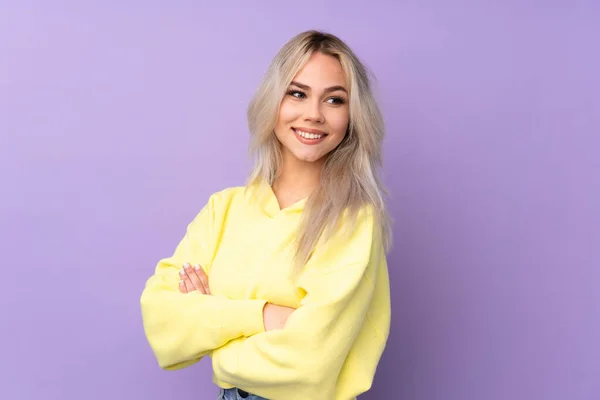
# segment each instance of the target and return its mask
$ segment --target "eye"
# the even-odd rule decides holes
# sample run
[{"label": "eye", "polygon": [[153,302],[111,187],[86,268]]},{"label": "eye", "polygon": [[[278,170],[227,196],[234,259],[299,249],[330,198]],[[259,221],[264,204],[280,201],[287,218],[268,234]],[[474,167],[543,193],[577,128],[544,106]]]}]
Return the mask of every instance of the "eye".
[{"label": "eye", "polygon": [[301,92],[303,91],[293,90],[288,90],[287,93],[289,95],[296,98],[302,98],[306,97],[305,93]]},{"label": "eye", "polygon": [[[345,104],[346,100],[344,98],[340,97],[332,97],[327,100],[330,104],[336,105],[340,105]],[[329,102],[332,101],[334,102]]]}]

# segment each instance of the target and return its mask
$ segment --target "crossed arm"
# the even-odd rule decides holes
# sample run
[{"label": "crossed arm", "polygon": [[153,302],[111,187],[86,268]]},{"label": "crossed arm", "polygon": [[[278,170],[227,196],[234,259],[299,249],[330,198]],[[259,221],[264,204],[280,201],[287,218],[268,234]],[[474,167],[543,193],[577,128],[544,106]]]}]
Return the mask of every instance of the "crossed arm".
[{"label": "crossed arm", "polygon": [[[320,248],[313,264],[304,271],[298,282],[298,288],[304,295],[297,310],[277,306],[260,299],[231,299],[224,296],[211,294],[209,281],[210,269],[202,267],[211,264],[215,238],[219,236],[214,230],[213,216],[210,203],[188,227],[187,232],[172,256],[159,262],[153,275],[148,280],[140,298],[144,328],[147,339],[161,368],[171,370],[184,368],[197,362],[206,355],[211,354],[214,374],[223,382],[233,382],[246,390],[260,393],[265,397],[278,397],[274,390],[284,390],[301,399],[333,398],[337,380],[345,360],[364,322],[373,297],[375,277],[380,269],[386,268],[381,242],[374,233],[374,224],[371,214],[365,213],[359,219],[350,238],[332,240],[326,248]],[[181,270],[186,263],[199,264],[197,269],[187,266]]]},{"label": "crossed arm", "polygon": [[[185,263],[179,273],[181,278],[179,285],[179,290],[182,294],[197,291],[204,295],[211,295],[210,290],[208,277],[202,268],[198,264],[192,267],[189,263]],[[265,331],[269,331],[277,329],[283,329],[288,318],[296,310],[290,307],[280,306],[267,302],[263,309],[263,322]]]}]

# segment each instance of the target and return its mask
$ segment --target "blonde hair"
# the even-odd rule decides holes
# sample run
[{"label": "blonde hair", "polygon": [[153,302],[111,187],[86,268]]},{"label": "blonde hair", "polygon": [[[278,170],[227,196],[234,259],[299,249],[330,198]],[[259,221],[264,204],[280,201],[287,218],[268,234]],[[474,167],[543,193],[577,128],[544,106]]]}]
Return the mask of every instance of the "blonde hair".
[{"label": "blonde hair", "polygon": [[345,212],[351,221],[355,221],[358,213],[364,206],[372,206],[376,227],[380,228],[386,251],[391,247],[391,224],[384,200],[385,190],[378,175],[378,168],[382,165],[381,150],[384,133],[383,119],[371,89],[370,72],[346,44],[334,35],[314,30],[310,30],[299,34],[284,44],[272,61],[263,80],[248,107],[247,114],[249,130],[251,134],[250,152],[254,157],[254,167],[248,179],[248,185],[265,183],[272,185],[279,173],[282,159],[280,143],[274,133],[281,102],[291,81],[313,53],[318,52],[335,57],[343,68],[349,88],[349,121],[348,132],[338,147],[328,154],[322,173],[320,184],[307,199],[297,237],[295,260],[297,268],[301,269],[309,259],[319,240],[325,240],[335,233]]}]

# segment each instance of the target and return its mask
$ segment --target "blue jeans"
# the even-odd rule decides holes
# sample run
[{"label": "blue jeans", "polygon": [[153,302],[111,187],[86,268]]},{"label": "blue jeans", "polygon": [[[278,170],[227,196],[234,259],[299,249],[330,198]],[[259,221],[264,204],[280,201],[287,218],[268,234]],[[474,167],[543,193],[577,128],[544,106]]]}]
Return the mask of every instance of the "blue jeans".
[{"label": "blue jeans", "polygon": [[269,400],[262,397],[256,395],[250,394],[240,389],[234,388],[229,389],[225,389],[219,388],[219,394],[216,400]]}]

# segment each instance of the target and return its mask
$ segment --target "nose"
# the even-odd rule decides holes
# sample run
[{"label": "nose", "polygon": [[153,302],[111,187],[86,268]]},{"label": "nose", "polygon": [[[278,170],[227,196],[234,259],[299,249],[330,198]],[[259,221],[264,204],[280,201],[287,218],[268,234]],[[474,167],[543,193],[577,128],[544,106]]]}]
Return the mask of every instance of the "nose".
[{"label": "nose", "polygon": [[321,102],[317,98],[313,101],[306,101],[305,120],[310,121],[317,123],[324,123],[324,116],[322,112],[321,106],[322,106]]}]

